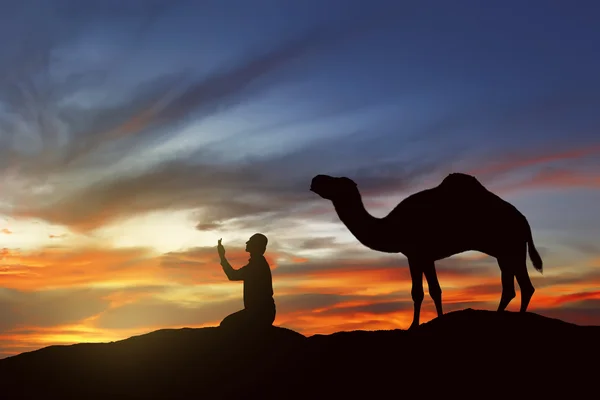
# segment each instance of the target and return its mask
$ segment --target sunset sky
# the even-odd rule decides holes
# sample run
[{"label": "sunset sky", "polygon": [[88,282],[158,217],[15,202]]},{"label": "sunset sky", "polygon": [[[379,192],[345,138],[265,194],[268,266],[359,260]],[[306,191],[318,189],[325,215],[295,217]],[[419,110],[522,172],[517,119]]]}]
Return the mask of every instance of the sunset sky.
[{"label": "sunset sky", "polygon": [[[346,176],[356,181],[371,215],[382,217],[409,194],[436,185],[450,172],[469,172],[527,216],[544,263],[544,275],[537,273],[528,259],[528,270],[536,291],[528,311],[580,324],[600,325],[600,3],[555,1],[396,1],[318,0],[102,1],[39,0],[3,3],[0,21],[0,358],[50,345],[118,340],[164,328],[215,326],[228,314],[242,308],[242,283],[228,281],[219,264],[216,245],[220,237],[234,269],[248,262],[243,244],[255,231],[267,234],[277,310],[276,324],[308,335],[346,330],[407,329],[413,316],[409,274],[405,256],[375,252],[362,246],[339,220],[331,204],[308,190],[315,174]],[[495,311],[501,295],[500,272],[495,259],[474,251],[437,262],[445,312],[471,307]],[[421,323],[436,316],[426,286]],[[518,291],[508,310],[518,311],[521,296]]]}]

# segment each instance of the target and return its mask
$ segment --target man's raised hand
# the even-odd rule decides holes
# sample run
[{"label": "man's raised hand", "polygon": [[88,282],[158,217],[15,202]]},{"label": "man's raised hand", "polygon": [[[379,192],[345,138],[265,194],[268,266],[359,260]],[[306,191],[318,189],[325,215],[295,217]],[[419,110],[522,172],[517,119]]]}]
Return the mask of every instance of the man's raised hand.
[{"label": "man's raised hand", "polygon": [[219,239],[218,241],[218,245],[217,247],[218,253],[221,258],[223,258],[225,254],[225,250],[222,244],[221,243],[222,239]]}]

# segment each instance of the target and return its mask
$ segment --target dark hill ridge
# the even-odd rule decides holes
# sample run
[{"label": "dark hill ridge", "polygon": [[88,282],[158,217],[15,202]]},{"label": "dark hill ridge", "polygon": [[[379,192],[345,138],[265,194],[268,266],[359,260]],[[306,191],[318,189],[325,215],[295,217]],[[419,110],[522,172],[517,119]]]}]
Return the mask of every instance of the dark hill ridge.
[{"label": "dark hill ridge", "polygon": [[423,398],[434,396],[488,397],[495,398],[504,395],[520,397],[527,392],[537,395],[582,394],[598,398],[598,362],[600,355],[600,326],[580,326],[530,313],[483,311],[468,309],[450,313],[421,325],[417,330],[357,331],[307,337],[288,329],[275,327],[261,337],[245,337],[242,332],[222,332],[220,328],[184,329],[166,329],[116,342],[50,347],[0,360],[0,398],[146,399],[151,398],[175,399],[232,398],[374,398],[388,396],[418,395]]}]

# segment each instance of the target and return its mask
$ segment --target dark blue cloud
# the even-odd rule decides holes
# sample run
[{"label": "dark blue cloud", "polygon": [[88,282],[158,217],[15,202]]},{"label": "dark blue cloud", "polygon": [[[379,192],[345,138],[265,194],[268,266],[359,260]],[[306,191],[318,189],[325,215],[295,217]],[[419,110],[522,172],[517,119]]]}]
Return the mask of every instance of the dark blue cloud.
[{"label": "dark blue cloud", "polygon": [[[353,1],[307,2],[244,1],[99,3],[88,9],[66,0],[50,3],[32,2],[46,10],[13,6],[2,29],[13,30],[22,41],[22,47],[2,35],[2,94],[0,112],[1,161],[35,183],[52,174],[62,175],[125,163],[124,169],[97,186],[94,181],[59,201],[29,202],[25,213],[55,222],[75,224],[92,213],[100,198],[117,215],[129,212],[130,198],[144,197],[132,212],[184,207],[208,207],[215,220],[273,211],[284,213],[314,200],[306,189],[312,176],[322,173],[352,177],[366,193],[379,194],[412,189],[441,180],[449,171],[468,170],[515,152],[538,155],[597,144],[600,58],[596,50],[600,37],[596,25],[599,7],[590,1],[571,6],[561,2],[505,2],[484,7],[477,2],[365,2]],[[190,151],[184,156],[146,157],[146,151],[182,132],[189,129]],[[259,204],[249,204],[235,198],[236,189],[262,198]],[[148,159],[146,170],[131,175],[127,161]],[[196,150],[193,142],[199,137],[212,139]],[[485,185],[494,184],[495,176],[485,176]],[[588,162],[580,168],[590,170],[597,166]],[[214,228],[216,220],[201,222]],[[571,166],[584,161],[571,159]]]}]

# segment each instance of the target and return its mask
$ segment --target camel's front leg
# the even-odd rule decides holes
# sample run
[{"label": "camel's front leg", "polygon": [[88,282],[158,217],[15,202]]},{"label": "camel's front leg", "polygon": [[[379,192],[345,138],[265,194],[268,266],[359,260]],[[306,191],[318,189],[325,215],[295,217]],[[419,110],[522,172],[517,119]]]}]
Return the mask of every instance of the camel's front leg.
[{"label": "camel's front leg", "polygon": [[413,321],[409,329],[413,329],[419,326],[421,304],[422,304],[424,298],[423,281],[423,270],[422,265],[418,262],[409,260],[409,265],[412,283],[411,295],[414,303],[414,312]]}]

